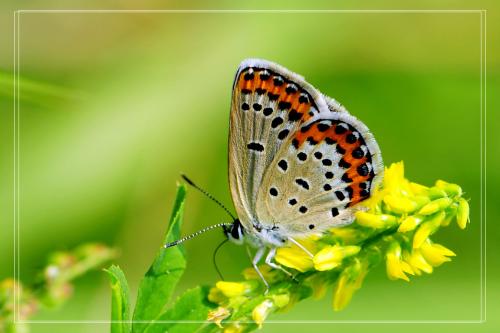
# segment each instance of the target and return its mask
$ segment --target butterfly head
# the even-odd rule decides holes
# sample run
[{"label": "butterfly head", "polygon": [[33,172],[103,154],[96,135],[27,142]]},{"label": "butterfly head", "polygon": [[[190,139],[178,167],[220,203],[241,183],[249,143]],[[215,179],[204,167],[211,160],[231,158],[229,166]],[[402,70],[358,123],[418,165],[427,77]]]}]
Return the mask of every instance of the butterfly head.
[{"label": "butterfly head", "polygon": [[244,241],[244,228],[239,219],[235,219],[233,223],[230,225],[223,225],[223,231],[225,235],[228,239],[234,243],[238,244],[242,244]]}]

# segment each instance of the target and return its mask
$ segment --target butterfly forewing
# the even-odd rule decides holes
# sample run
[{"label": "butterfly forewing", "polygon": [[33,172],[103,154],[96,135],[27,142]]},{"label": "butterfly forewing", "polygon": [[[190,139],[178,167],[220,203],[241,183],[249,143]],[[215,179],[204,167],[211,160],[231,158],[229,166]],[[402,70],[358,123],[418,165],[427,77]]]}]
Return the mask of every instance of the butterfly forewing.
[{"label": "butterfly forewing", "polygon": [[259,60],[247,60],[241,64],[236,76],[233,88],[230,122],[229,163],[230,182],[233,200],[239,215],[243,223],[256,218],[256,204],[257,196],[264,174],[283,144],[300,126],[319,113],[321,109],[327,110],[327,105],[317,91],[306,83],[298,76],[275,64]]},{"label": "butterfly forewing", "polygon": [[240,67],[234,81],[230,121],[229,163],[230,183],[234,203],[241,221],[246,228],[251,228],[251,224],[257,221],[264,226],[281,228],[283,232],[292,235],[305,235],[331,226],[351,222],[351,206],[367,197],[381,174],[381,159],[378,147],[366,126],[348,113],[335,101],[325,97],[299,76],[276,64],[261,60],[245,60]]}]

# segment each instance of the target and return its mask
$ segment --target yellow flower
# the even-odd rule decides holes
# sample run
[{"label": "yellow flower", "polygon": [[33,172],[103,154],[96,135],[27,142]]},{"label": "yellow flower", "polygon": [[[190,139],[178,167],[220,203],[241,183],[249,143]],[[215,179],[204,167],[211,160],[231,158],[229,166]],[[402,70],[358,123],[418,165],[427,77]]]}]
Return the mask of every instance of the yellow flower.
[{"label": "yellow flower", "polygon": [[424,219],[418,216],[413,215],[405,218],[401,223],[397,231],[402,233],[414,230],[423,220]]},{"label": "yellow flower", "polygon": [[[313,262],[311,256],[302,249],[294,244],[292,244],[288,247],[278,248],[275,260],[279,263],[283,265],[297,270],[301,272],[305,272],[313,268]],[[313,236],[312,238],[303,239],[298,242],[303,246],[312,253],[315,253],[317,244],[316,240]]]},{"label": "yellow flower", "polygon": [[416,183],[410,182],[410,189],[413,194],[417,196],[422,196],[426,197],[428,196],[429,188],[426,186]]},{"label": "yellow flower", "polygon": [[328,290],[328,285],[329,287],[328,281],[323,274],[314,274],[306,278],[305,283],[311,288],[313,292],[312,297],[317,300],[323,298]]},{"label": "yellow flower", "polygon": [[462,196],[463,193],[461,187],[455,184],[448,183],[442,180],[438,180],[435,184],[436,187],[445,191],[448,196],[453,197],[458,196],[458,197]]},{"label": "yellow flower", "polygon": [[[263,276],[266,280],[267,282],[272,283],[278,278],[279,278],[279,274],[280,272],[274,269],[273,269],[268,265],[259,265],[258,267]],[[248,267],[243,271],[243,275],[246,280],[256,280],[261,281],[261,278],[253,267]]]},{"label": "yellow flower", "polygon": [[[234,282],[219,282],[210,290],[208,298],[234,313],[230,317],[237,324],[228,324],[223,332],[230,333],[240,333],[249,327],[242,324],[249,319],[250,311],[254,321],[260,328],[271,312],[288,310],[305,297],[322,298],[330,286],[334,286],[332,305],[336,312],[347,306],[354,294],[361,286],[368,271],[380,263],[384,257],[388,278],[392,280],[399,279],[409,281],[411,275],[420,275],[424,273],[432,273],[434,268],[450,260],[455,254],[444,246],[432,242],[430,238],[439,228],[447,226],[455,217],[460,228],[465,228],[468,222],[469,208],[467,201],[461,198],[462,190],[459,186],[438,180],[432,188],[411,182],[404,178],[404,164],[396,163],[385,169],[385,176],[381,187],[377,188],[368,199],[360,203],[355,215],[355,221],[351,225],[333,228],[321,235],[316,235],[300,240],[300,245],[294,244],[277,250],[276,261],[280,264],[303,273],[295,275],[296,285],[280,271],[272,269],[266,265],[260,266],[260,270],[270,285],[268,293],[263,295],[259,276],[253,268],[246,269],[243,273],[246,281],[240,283]],[[211,313],[212,320],[219,324],[230,313]]]},{"label": "yellow flower", "polygon": [[346,226],[335,228],[330,229],[329,232],[336,238],[340,240],[345,244],[354,244],[358,242],[363,240],[366,236],[365,233],[360,230],[356,228],[352,226]]},{"label": "yellow flower", "polygon": [[314,268],[319,271],[323,271],[330,270],[341,265],[343,259],[347,257],[352,256],[356,254],[360,251],[360,247],[352,245],[350,246],[343,246],[335,245],[333,246],[328,246],[324,248],[315,255],[313,259]]},{"label": "yellow flower", "polygon": [[216,282],[216,288],[220,290],[225,297],[232,298],[244,295],[250,292],[255,289],[256,289],[257,285],[255,281],[233,282],[221,281]]},{"label": "yellow flower", "polygon": [[455,253],[447,248],[439,244],[433,243],[428,239],[420,248],[421,253],[425,260],[431,265],[436,267],[447,261],[451,261],[450,256],[455,256]]},{"label": "yellow flower", "polygon": [[225,319],[230,316],[230,311],[227,309],[223,307],[219,307],[216,309],[208,312],[207,321],[210,321],[215,323],[218,327],[222,328],[221,322]]},{"label": "yellow flower", "polygon": [[273,302],[276,307],[281,308],[285,307],[286,306],[290,303],[290,295],[287,293],[282,293],[284,294],[272,295],[271,297]]},{"label": "yellow flower", "polygon": [[414,273],[412,269],[409,264],[402,260],[401,252],[401,248],[399,244],[394,240],[389,246],[386,255],[386,269],[388,277],[393,280],[398,279],[402,279],[406,281],[410,281],[408,277],[405,273],[410,274]]},{"label": "yellow flower", "polygon": [[215,287],[213,287],[209,290],[208,299],[210,302],[219,304],[227,299],[226,297],[219,288]]},{"label": "yellow flower", "polygon": [[396,193],[401,191],[406,192],[410,190],[409,182],[404,178],[404,164],[403,161],[391,164],[390,167],[386,168],[384,177],[383,186],[384,190],[388,192],[392,192],[396,194]]},{"label": "yellow flower", "polygon": [[348,305],[353,296],[354,292],[360,288],[365,277],[368,271],[357,259],[354,264],[345,269],[341,274],[339,278],[334,292],[333,305],[333,309],[336,311],[340,311]]},{"label": "yellow flower", "polygon": [[458,226],[462,229],[466,229],[465,228],[468,222],[470,222],[469,215],[469,207],[468,203],[465,199],[461,198],[460,198],[458,202],[457,218],[457,222]]},{"label": "yellow flower", "polygon": [[274,304],[270,299],[266,299],[261,303],[254,308],[252,312],[252,317],[255,323],[258,325],[259,329],[262,328],[263,323],[267,317],[271,312],[274,306]]},{"label": "yellow flower", "polygon": [[409,254],[408,262],[413,270],[417,275],[420,275],[420,271],[424,271],[426,273],[431,274],[433,270],[432,266],[426,261],[419,249],[413,249],[410,255]]},{"label": "yellow flower", "polygon": [[410,213],[418,209],[419,205],[416,201],[412,200],[407,197],[391,195],[389,194],[384,197],[383,200],[389,210],[397,214]]},{"label": "yellow flower", "polygon": [[418,214],[423,215],[430,215],[443,210],[449,206],[453,202],[452,199],[445,197],[446,198],[441,198],[434,200],[430,202],[424,206],[419,210]]},{"label": "yellow flower", "polygon": [[432,219],[427,220],[420,225],[415,233],[413,240],[413,248],[419,248],[429,236],[435,232],[439,227],[441,223],[445,217],[445,211],[441,211],[431,218]]},{"label": "yellow flower", "polygon": [[374,214],[362,211],[358,211],[355,213],[356,219],[356,223],[362,226],[376,229],[387,228],[397,224],[397,219],[395,216],[386,214]]},{"label": "yellow flower", "polygon": [[234,322],[229,325],[225,327],[223,333],[241,333],[244,331],[245,327],[241,325],[241,324],[237,322]]}]

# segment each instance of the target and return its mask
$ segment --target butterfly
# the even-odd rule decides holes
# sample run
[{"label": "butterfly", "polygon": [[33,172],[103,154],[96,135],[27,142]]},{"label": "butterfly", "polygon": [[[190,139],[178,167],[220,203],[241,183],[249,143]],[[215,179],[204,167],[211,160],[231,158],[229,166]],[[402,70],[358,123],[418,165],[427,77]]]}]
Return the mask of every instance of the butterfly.
[{"label": "butterfly", "polygon": [[297,240],[336,227],[352,223],[358,203],[368,198],[383,178],[383,164],[380,149],[374,137],[365,124],[352,115],[334,99],[324,95],[299,75],[275,63],[259,59],[247,59],[242,62],[237,70],[233,86],[230,115],[229,142],[229,180],[232,199],[238,216],[232,224],[218,224],[208,228],[222,226],[227,239],[240,244],[246,242],[257,249],[252,262],[263,281],[268,286],[257,265],[266,253],[265,262],[272,267],[291,274],[273,261],[277,248],[295,244],[312,256]]}]

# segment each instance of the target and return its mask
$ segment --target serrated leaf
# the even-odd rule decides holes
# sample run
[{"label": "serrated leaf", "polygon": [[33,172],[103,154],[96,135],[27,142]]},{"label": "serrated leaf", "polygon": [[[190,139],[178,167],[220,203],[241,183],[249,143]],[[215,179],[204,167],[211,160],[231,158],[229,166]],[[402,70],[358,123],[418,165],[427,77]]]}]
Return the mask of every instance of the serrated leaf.
[{"label": "serrated leaf", "polygon": [[111,319],[112,320],[111,327],[111,333],[126,333],[130,332],[130,314],[129,293],[129,289],[127,281],[123,272],[118,266],[113,265],[105,271],[109,274],[110,278],[112,294]]},{"label": "serrated leaf", "polygon": [[[159,317],[157,321],[151,323],[144,332],[147,333],[162,333],[166,332],[173,333],[190,333],[195,331],[205,325],[208,325],[203,321],[206,321],[209,310],[213,308],[213,305],[207,301],[207,297],[209,289],[208,287],[202,287],[198,286],[185,292],[184,294],[177,299],[173,306]],[[187,321],[195,321],[191,323]]]},{"label": "serrated leaf", "polygon": [[[134,313],[132,331],[135,333],[139,333],[143,332],[149,324],[148,321],[153,321],[162,313],[186,267],[186,262],[184,250],[181,244],[167,249],[162,247],[141,282],[139,287],[136,307]],[[180,233],[186,189],[183,184],[178,187],[176,198],[172,212],[169,225],[169,229],[165,238],[165,243],[173,241],[180,238]]]}]

